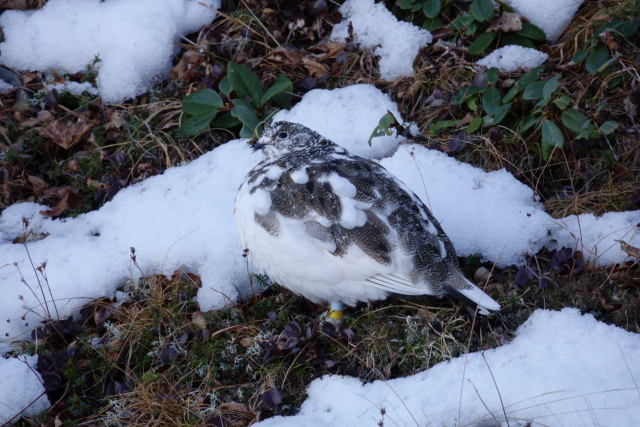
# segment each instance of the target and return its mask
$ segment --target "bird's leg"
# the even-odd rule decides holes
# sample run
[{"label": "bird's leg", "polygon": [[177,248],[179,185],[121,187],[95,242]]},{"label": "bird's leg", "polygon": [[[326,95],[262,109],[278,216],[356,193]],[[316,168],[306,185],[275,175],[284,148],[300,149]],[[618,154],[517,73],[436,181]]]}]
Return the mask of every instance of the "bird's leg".
[{"label": "bird's leg", "polygon": [[327,320],[328,322],[333,324],[337,326],[341,324],[343,320],[344,316],[344,304],[338,301],[334,301],[330,303],[330,307],[329,314]]}]

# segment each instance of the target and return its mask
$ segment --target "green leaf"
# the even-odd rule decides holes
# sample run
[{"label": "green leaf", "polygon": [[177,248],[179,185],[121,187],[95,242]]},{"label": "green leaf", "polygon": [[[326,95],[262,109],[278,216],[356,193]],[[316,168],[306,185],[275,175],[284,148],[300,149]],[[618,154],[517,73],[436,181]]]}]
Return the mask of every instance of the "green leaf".
[{"label": "green leaf", "polygon": [[493,115],[497,111],[500,106],[501,96],[499,89],[493,87],[486,90],[483,96],[482,102],[484,111],[489,115]]},{"label": "green leaf", "polygon": [[268,101],[272,98],[277,95],[282,94],[293,91],[293,85],[290,79],[283,75],[279,75],[273,85],[265,92],[261,99],[260,106],[263,106]]},{"label": "green leaf", "polygon": [[250,69],[243,65],[233,62],[229,62],[227,72],[227,76],[233,92],[243,98],[251,98],[255,107],[259,107],[263,94],[262,86],[258,77]]},{"label": "green leaf", "polygon": [[573,109],[571,110],[567,110],[562,112],[561,118],[563,125],[573,132],[577,134],[584,130],[590,123],[589,119],[585,115],[578,111]]},{"label": "green leaf", "polygon": [[468,48],[468,52],[473,55],[478,55],[485,51],[485,50],[493,41],[496,37],[496,32],[485,32],[479,36],[470,44]]},{"label": "green leaf", "polygon": [[229,81],[228,75],[225,75],[220,81],[218,87],[221,93],[222,93],[228,96],[231,93],[232,89],[231,85]]},{"label": "green leaf", "polygon": [[571,98],[565,95],[563,95],[559,97],[555,99],[554,99],[553,103],[559,108],[563,110],[570,104],[571,100]]},{"label": "green leaf", "polygon": [[543,159],[546,160],[548,159],[554,147],[562,148],[564,144],[564,137],[560,129],[554,122],[550,120],[544,119],[542,122],[542,149]]},{"label": "green leaf", "polygon": [[189,117],[183,121],[179,129],[180,133],[185,136],[193,136],[198,134],[209,127],[209,125],[212,120],[217,114],[217,110],[212,110],[200,113]]},{"label": "green leaf", "polygon": [[537,100],[543,98],[543,89],[546,82],[540,81],[534,81],[529,84],[525,89],[523,93],[523,99],[528,100]]},{"label": "green leaf", "polygon": [[561,77],[561,74],[556,74],[555,76],[548,80],[544,83],[542,92],[543,104],[546,105],[551,101],[551,98],[558,86],[558,82]]},{"label": "green leaf", "polygon": [[428,18],[433,18],[437,16],[440,12],[441,8],[441,4],[440,0],[425,0],[423,4],[423,11],[424,15]]},{"label": "green leaf", "polygon": [[442,28],[444,25],[441,18],[438,15],[437,17],[429,19],[429,18],[425,19],[425,20],[422,25],[422,29],[423,28],[430,31],[440,28]]},{"label": "green leaf", "polygon": [[465,86],[460,89],[460,91],[456,94],[451,103],[451,105],[460,105],[470,97],[482,91],[482,88],[475,86]]},{"label": "green leaf", "polygon": [[373,138],[392,134],[391,125],[397,122],[395,118],[392,113],[388,111],[388,112],[381,117],[377,125],[372,132],[368,140],[368,144],[371,146],[371,142]]},{"label": "green leaf", "polygon": [[242,122],[242,127],[240,133],[240,137],[245,138],[252,138],[254,135],[254,131],[260,121],[257,116],[257,112],[250,103],[241,99],[233,99],[234,106],[230,114]]},{"label": "green leaf", "polygon": [[487,78],[487,82],[492,85],[494,85],[497,83],[499,74],[499,69],[492,67],[486,71]]},{"label": "green leaf", "polygon": [[536,48],[535,44],[528,38],[522,36],[515,33],[508,33],[501,36],[500,41],[500,46],[516,45],[529,48]]},{"label": "green leaf", "polygon": [[230,129],[241,124],[241,123],[236,117],[232,116],[230,112],[225,112],[218,115],[211,123],[211,127],[216,128]]},{"label": "green leaf", "polygon": [[475,132],[478,128],[479,129],[483,122],[483,121],[482,117],[477,117],[471,121],[467,127],[466,131],[469,133]]},{"label": "green leaf", "polygon": [[493,15],[494,11],[493,4],[491,0],[473,0],[470,11],[472,15],[476,20],[481,22],[488,21]]},{"label": "green leaf", "polygon": [[545,33],[538,27],[532,24],[527,22],[523,22],[522,26],[522,30],[518,31],[517,34],[524,37],[534,40],[539,41],[545,41],[546,37]]},{"label": "green leaf", "polygon": [[599,127],[600,131],[601,132],[605,135],[609,135],[615,131],[619,126],[620,124],[616,121],[606,121]]},{"label": "green leaf", "polygon": [[538,122],[538,118],[532,115],[527,115],[529,116],[524,117],[520,124],[518,131],[520,134],[524,134],[528,129]]},{"label": "green leaf", "polygon": [[618,33],[627,38],[633,36],[637,32],[640,25],[640,18],[637,18],[627,21],[621,23],[617,30]]},{"label": "green leaf", "polygon": [[600,68],[609,58],[609,49],[604,44],[600,44],[587,56],[585,63],[585,69],[590,75],[594,75],[598,73]]},{"label": "green leaf", "polygon": [[532,69],[523,75],[510,90],[506,94],[503,99],[503,103],[509,102],[514,99],[517,94],[524,89],[536,79],[541,67],[537,67]]},{"label": "green leaf", "polygon": [[182,108],[185,113],[189,115],[196,115],[213,111],[216,111],[225,104],[217,93],[211,89],[202,89],[189,95],[184,98]]},{"label": "green leaf", "polygon": [[400,9],[407,10],[414,12],[418,11],[421,7],[420,3],[418,1],[414,0],[399,0],[395,3]]},{"label": "green leaf", "polygon": [[497,108],[493,115],[493,118],[492,125],[496,125],[500,123],[504,118],[509,111],[511,107],[511,104],[505,104]]},{"label": "green leaf", "polygon": [[435,136],[439,135],[439,133],[443,130],[457,125],[458,121],[456,120],[442,120],[436,122],[432,125],[429,127],[429,131]]},{"label": "green leaf", "polygon": [[577,64],[583,61],[589,54],[590,53],[588,49],[584,49],[579,51],[573,56],[571,61]]}]

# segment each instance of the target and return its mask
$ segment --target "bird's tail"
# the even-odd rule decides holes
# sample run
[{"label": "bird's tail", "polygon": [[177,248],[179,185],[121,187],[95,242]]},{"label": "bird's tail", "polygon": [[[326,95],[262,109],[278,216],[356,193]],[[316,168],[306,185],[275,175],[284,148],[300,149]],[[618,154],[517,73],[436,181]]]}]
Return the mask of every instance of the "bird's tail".
[{"label": "bird's tail", "polygon": [[460,273],[453,276],[444,287],[444,289],[450,297],[455,298],[466,304],[476,307],[477,306],[481,314],[488,314],[492,311],[499,311],[502,306],[493,299],[474,284],[468,280]]}]

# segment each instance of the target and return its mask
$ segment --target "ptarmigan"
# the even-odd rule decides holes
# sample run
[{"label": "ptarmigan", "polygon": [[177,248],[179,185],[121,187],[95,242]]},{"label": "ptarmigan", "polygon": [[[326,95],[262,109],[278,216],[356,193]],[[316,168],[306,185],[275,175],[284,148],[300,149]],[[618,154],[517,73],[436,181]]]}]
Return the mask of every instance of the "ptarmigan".
[{"label": "ptarmigan", "polygon": [[274,281],[316,303],[330,302],[333,311],[341,315],[342,304],[353,305],[359,302],[383,299],[389,294],[450,296],[478,306],[482,313],[500,309],[500,305],[463,276],[459,268],[454,246],[424,203],[399,180],[376,162],[349,154],[345,149],[302,125],[279,121],[267,127],[253,148],[262,150],[264,159],[248,173],[236,196],[234,213],[242,244],[251,263]]}]

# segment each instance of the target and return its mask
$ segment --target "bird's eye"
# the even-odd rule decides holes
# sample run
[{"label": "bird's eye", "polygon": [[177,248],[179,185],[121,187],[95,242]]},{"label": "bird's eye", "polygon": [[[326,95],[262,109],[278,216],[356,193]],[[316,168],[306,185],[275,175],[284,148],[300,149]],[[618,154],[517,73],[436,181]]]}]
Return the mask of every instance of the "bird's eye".
[{"label": "bird's eye", "polygon": [[284,139],[288,137],[288,133],[284,131],[283,131],[279,133],[278,136],[279,139]]}]

